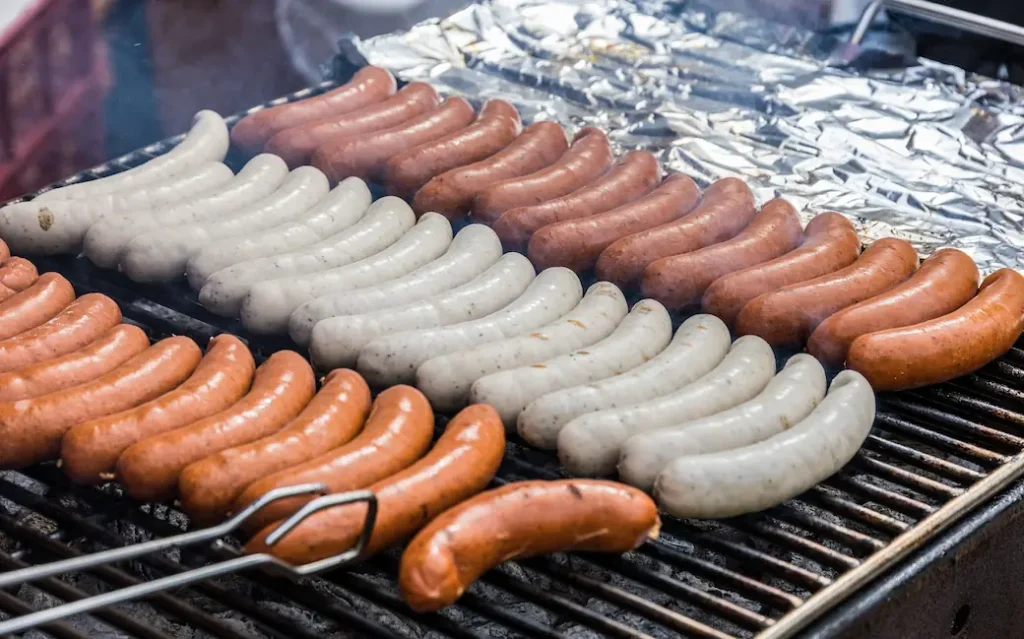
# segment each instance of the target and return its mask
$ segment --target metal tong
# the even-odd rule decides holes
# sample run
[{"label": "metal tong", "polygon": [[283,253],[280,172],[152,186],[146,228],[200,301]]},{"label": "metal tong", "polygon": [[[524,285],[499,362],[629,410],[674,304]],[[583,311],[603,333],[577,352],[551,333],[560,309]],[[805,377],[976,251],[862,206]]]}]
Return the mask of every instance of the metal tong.
[{"label": "metal tong", "polygon": [[359,502],[367,502],[367,511],[359,539],[352,549],[335,556],[297,566],[286,563],[267,553],[244,555],[214,564],[64,604],[0,622],[0,636],[18,633],[54,621],[100,608],[144,597],[199,581],[258,566],[267,566],[293,577],[301,577],[344,566],[359,560],[373,532],[377,511],[376,494],[366,490],[329,494],[325,484],[311,483],[271,490],[227,521],[216,526],[169,537],[7,572],[0,574],[0,589],[23,584],[56,575],[80,571],[99,566],[138,558],[143,556],[205,542],[214,542],[237,529],[252,515],[270,503],[283,499],[312,494],[324,495],[309,502],[266,536],[266,544],[272,547],[308,517],[324,509]]}]

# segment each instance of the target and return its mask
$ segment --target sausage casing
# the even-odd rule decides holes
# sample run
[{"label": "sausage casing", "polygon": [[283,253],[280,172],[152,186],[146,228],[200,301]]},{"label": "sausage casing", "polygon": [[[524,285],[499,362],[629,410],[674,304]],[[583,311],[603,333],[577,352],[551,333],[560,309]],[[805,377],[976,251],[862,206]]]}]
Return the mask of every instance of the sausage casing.
[{"label": "sausage casing", "polygon": [[51,272],[40,276],[36,282],[24,290],[0,303],[0,340],[5,340],[45,323],[55,316],[75,299],[74,289],[68,280],[56,273]]},{"label": "sausage casing", "polygon": [[19,257],[11,257],[4,262],[0,269],[0,284],[7,288],[16,292],[24,290],[36,282],[39,277],[38,271],[33,263],[26,259]]}]

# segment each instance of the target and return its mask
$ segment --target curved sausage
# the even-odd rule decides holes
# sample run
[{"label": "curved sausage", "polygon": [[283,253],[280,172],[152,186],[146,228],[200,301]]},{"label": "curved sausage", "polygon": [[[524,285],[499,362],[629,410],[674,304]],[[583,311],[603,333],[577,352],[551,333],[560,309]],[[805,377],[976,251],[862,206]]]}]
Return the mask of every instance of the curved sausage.
[{"label": "curved sausage", "polygon": [[647,151],[631,151],[622,157],[608,172],[591,183],[567,195],[538,204],[522,206],[505,211],[494,223],[493,227],[507,250],[525,251],[531,236],[542,227],[559,222],[581,218],[607,211],[637,199],[655,188],[662,178],[662,170],[655,157]]},{"label": "curved sausage", "polygon": [[132,445],[147,438],[182,427],[226,409],[244,395],[252,382],[255,363],[248,347],[236,337],[221,333],[210,341],[206,354],[190,377],[179,387],[151,401],[128,410],[75,425],[64,437],[61,454],[64,470],[73,481],[88,484],[98,484],[111,479],[119,456]]},{"label": "curved sausage", "polygon": [[505,101],[496,99],[485,102],[476,121],[471,125],[437,139],[403,151],[390,157],[384,165],[382,180],[386,186],[388,194],[410,199],[418,189],[435,177],[447,171],[486,159],[509,145],[521,131],[521,120],[515,108]]},{"label": "curved sausage", "polygon": [[985,278],[976,297],[951,313],[926,322],[861,336],[854,340],[847,356],[847,366],[863,374],[877,391],[899,390],[943,382],[975,371],[1009,350],[1024,329],[1024,277],[1010,269],[1000,269]]},{"label": "curved sausage", "polygon": [[570,148],[554,163],[530,174],[505,180],[489,185],[475,196],[472,208],[472,217],[477,221],[492,224],[505,212],[514,208],[533,205],[567,195],[589,184],[606,172],[612,164],[613,154],[607,137],[602,130],[592,127],[585,127],[577,133]]},{"label": "curved sausage", "polygon": [[234,501],[249,484],[263,477],[308,461],[344,444],[357,435],[362,428],[371,404],[370,388],[359,374],[351,370],[335,369],[328,374],[320,391],[296,418],[275,434],[245,445],[228,449],[188,465],[181,473],[178,484],[183,508],[196,523],[205,524],[216,522],[226,515]]},{"label": "curved sausage", "polygon": [[[378,395],[362,432],[350,442],[301,464],[266,476],[250,484],[234,502],[234,511],[238,512],[271,490],[288,486],[310,483],[324,483],[332,494],[363,488],[393,475],[411,465],[427,451],[433,438],[434,428],[434,415],[428,400],[416,389],[402,385],[389,388]],[[288,517],[313,497],[297,497],[273,502],[252,515],[244,524],[246,530],[255,531],[274,521]]]},{"label": "curved sausage", "polygon": [[606,279],[626,288],[637,283],[647,265],[661,258],[690,252],[731,238],[747,226],[757,213],[753,195],[745,183],[735,178],[725,178],[714,183],[704,191],[703,198],[694,209],[695,200],[686,210],[690,213],[675,220],[623,237],[606,248],[597,261],[596,270],[599,278]]},{"label": "curved sausage", "polygon": [[396,81],[390,72],[380,67],[366,66],[357,71],[348,82],[341,86],[321,94],[294,102],[260,110],[243,118],[231,129],[231,141],[237,146],[249,152],[256,153],[276,134],[286,129],[344,114],[378,103],[394,93],[396,89]]},{"label": "curved sausage", "polygon": [[12,371],[0,374],[0,402],[13,401],[41,396],[88,382],[113,370],[150,346],[149,338],[143,330],[133,325],[119,324],[86,346],[60,357],[46,360]]},{"label": "curved sausage", "polygon": [[5,340],[0,340],[0,373],[12,371],[32,364],[68,354],[84,347],[121,322],[122,317],[119,306],[107,296],[92,292],[77,299],[49,321]]},{"label": "curved sausage", "polygon": [[438,94],[430,85],[420,82],[412,82],[393,95],[381,101],[341,115],[330,116],[283,130],[273,135],[264,147],[264,151],[281,156],[292,168],[307,163],[314,152],[320,147],[351,136],[389,128],[436,108],[440,102]]},{"label": "curved sausage", "polygon": [[402,555],[398,581],[403,598],[414,611],[422,613],[436,611],[455,602],[475,580],[492,568],[508,560],[571,551],[625,553],[658,536],[660,521],[654,501],[642,492],[612,481],[570,479],[553,481],[522,481],[484,492],[444,512],[416,535]]},{"label": "curved sausage", "polygon": [[5,340],[47,322],[74,301],[75,297],[73,288],[66,278],[54,272],[44,274],[31,286],[0,304],[0,340]]},{"label": "curved sausage", "polygon": [[842,309],[890,290],[908,278],[917,267],[917,254],[911,245],[902,239],[885,238],[870,245],[857,261],[844,269],[759,296],[744,306],[737,318],[736,331],[742,335],[759,335],[774,346],[798,346],[803,344],[817,326],[829,316]]},{"label": "curved sausage", "polygon": [[88,383],[35,398],[0,404],[0,436],[5,444],[0,447],[0,468],[19,468],[57,457],[64,434],[76,424],[131,408],[159,396],[176,387],[192,372],[200,360],[201,352],[195,342],[185,337],[172,337],[159,342],[111,372]]},{"label": "curved sausage", "polygon": [[11,253],[9,247],[6,242],[0,239],[0,264],[6,263],[11,257]]},{"label": "curved sausage", "polygon": [[795,208],[784,200],[776,199],[767,203],[746,229],[730,239],[691,252],[660,259],[648,265],[643,272],[641,289],[644,296],[660,300],[668,309],[677,310],[699,304],[703,295],[712,282],[725,274],[778,257],[796,247],[802,238],[802,226]]},{"label": "curved sausage", "polygon": [[548,121],[542,121],[529,126],[510,144],[489,158],[445,172],[433,178],[417,191],[412,200],[413,209],[419,215],[429,212],[437,212],[451,219],[457,218],[469,213],[476,195],[496,182],[529,174],[549,166],[565,153],[569,145],[565,132],[558,124]]},{"label": "curved sausage", "polygon": [[718,316],[730,326],[734,325],[738,314],[745,304],[759,295],[830,273],[850,265],[856,260],[860,252],[860,241],[854,228],[847,218],[837,213],[823,213],[812,219],[805,228],[805,240],[800,247],[775,259],[726,274],[713,282],[704,293],[702,305],[704,311]]},{"label": "curved sausage", "polygon": [[24,290],[36,282],[39,277],[38,271],[33,263],[26,259],[19,257],[12,257],[4,262],[0,269],[0,284],[16,293]]},{"label": "curved sausage", "polygon": [[884,330],[909,326],[931,320],[954,311],[974,297],[978,289],[979,273],[974,261],[963,252],[953,249],[942,249],[924,261],[916,273],[906,281],[887,292],[844,309],[828,317],[812,332],[807,345],[808,351],[828,366],[839,367],[844,363],[849,346],[859,336]]},{"label": "curved sausage", "polygon": [[463,129],[471,124],[475,115],[472,105],[462,97],[446,98],[439,108],[426,112],[390,128],[340,139],[327,144],[322,144],[312,156],[311,164],[322,170],[329,179],[336,182],[351,176],[380,181],[386,161],[397,153]]},{"label": "curved sausage", "polygon": [[532,236],[528,248],[528,253],[532,261],[540,268],[559,265],[582,271],[589,269],[595,265],[604,250],[621,238],[667,224],[674,224],[673,220],[688,213],[700,199],[700,190],[689,176],[677,173],[668,176],[660,185],[644,197],[608,211],[587,217],[559,222],[543,227]]},{"label": "curved sausage", "polygon": [[[369,490],[376,495],[378,508],[375,526],[365,551],[366,557],[408,538],[440,513],[483,489],[496,473],[505,450],[504,429],[494,409],[483,404],[466,408],[452,419],[435,445],[424,458],[402,471],[370,486]],[[262,530],[244,546],[245,553],[269,552],[280,559],[293,564],[301,564],[332,556],[350,549],[358,539],[366,512],[366,504],[353,504],[324,510],[311,516],[297,526],[271,548],[263,540],[278,524],[273,524]]]},{"label": "curved sausage", "polygon": [[309,402],[315,392],[315,380],[312,369],[302,356],[292,351],[279,351],[271,356],[256,370],[251,388],[245,396],[225,410],[185,426],[147,438],[127,448],[117,460],[116,474],[131,496],[141,501],[164,500],[173,496],[180,473],[188,464],[225,449],[251,442],[276,432],[299,413]]}]

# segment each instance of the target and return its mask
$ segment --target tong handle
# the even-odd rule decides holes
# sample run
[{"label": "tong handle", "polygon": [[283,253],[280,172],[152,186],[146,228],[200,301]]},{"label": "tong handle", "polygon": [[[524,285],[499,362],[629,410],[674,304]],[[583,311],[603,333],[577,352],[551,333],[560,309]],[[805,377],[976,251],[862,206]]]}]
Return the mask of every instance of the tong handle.
[{"label": "tong handle", "polygon": [[848,47],[856,47],[861,43],[876,15],[883,8],[890,12],[897,13],[960,29],[975,34],[989,37],[1024,47],[1024,27],[924,0],[873,0],[864,11],[848,42]]}]

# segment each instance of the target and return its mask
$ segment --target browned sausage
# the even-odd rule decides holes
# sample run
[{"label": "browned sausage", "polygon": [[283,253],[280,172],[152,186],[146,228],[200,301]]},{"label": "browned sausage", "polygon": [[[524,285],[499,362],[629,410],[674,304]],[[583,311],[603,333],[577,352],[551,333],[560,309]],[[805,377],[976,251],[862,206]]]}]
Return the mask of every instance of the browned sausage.
[{"label": "browned sausage", "polygon": [[147,438],[179,428],[227,409],[246,393],[252,381],[255,364],[248,347],[235,336],[220,334],[211,339],[205,356],[188,380],[174,390],[135,408],[76,425],[64,437],[61,454],[64,469],[71,479],[79,483],[96,484],[111,480],[119,456],[132,445]]},{"label": "browned sausage", "polygon": [[265,151],[279,155],[292,167],[307,163],[317,148],[350,136],[389,128],[436,108],[441,99],[430,85],[414,81],[392,96],[380,102],[366,106],[345,114],[333,116],[289,128],[274,135],[266,144]]},{"label": "browned sausage", "polygon": [[149,347],[149,339],[143,330],[133,325],[120,324],[81,349],[53,359],[46,360],[9,372],[0,374],[0,402],[13,401],[41,396],[88,382],[115,369]]},{"label": "browned sausage", "polygon": [[538,269],[554,266],[564,266],[581,272],[593,267],[602,252],[620,238],[663,225],[689,212],[700,199],[700,190],[689,176],[677,173],[669,176],[655,189],[642,198],[596,215],[560,222],[543,227],[532,236],[528,246],[528,255]]},{"label": "browned sausage", "polygon": [[952,313],[915,325],[882,331],[858,337],[851,345],[847,358],[847,366],[863,374],[877,391],[893,391],[941,383],[977,370],[1008,351],[1024,330],[1024,277],[1010,269],[1001,269],[986,277],[977,296]]},{"label": "browned sausage", "polygon": [[9,372],[32,364],[68,354],[86,346],[120,323],[122,318],[119,306],[107,296],[95,292],[80,297],[47,322],[5,340],[0,340],[0,372]]},{"label": "browned sausage", "polygon": [[294,102],[261,110],[246,116],[232,128],[231,137],[233,143],[243,149],[252,153],[258,152],[273,135],[286,129],[340,115],[380,102],[396,91],[396,81],[390,72],[379,67],[369,66],[358,70],[346,84],[319,95]]},{"label": "browned sausage", "polygon": [[437,212],[453,220],[470,212],[474,197],[485,188],[496,182],[532,173],[552,164],[568,149],[568,141],[564,131],[557,123],[542,121],[527,127],[523,133],[505,148],[486,159],[442,173],[432,179],[416,192],[412,202],[413,209],[419,215],[428,212]]},{"label": "browned sausage", "polygon": [[475,196],[472,208],[472,216],[475,221],[492,224],[505,212],[517,207],[534,205],[569,194],[589,184],[606,172],[612,164],[613,155],[607,136],[599,129],[592,127],[584,127],[576,135],[570,148],[554,163],[530,174],[505,180],[489,185]]},{"label": "browned sausage", "polygon": [[5,262],[0,268],[0,284],[16,292],[25,290],[36,282],[39,277],[38,272],[34,264],[24,258],[16,257],[12,257]]},{"label": "browned sausage", "polygon": [[729,327],[733,326],[740,311],[745,304],[759,295],[775,291],[783,287],[827,274],[850,265],[856,260],[860,252],[860,241],[851,223],[843,216],[837,213],[823,213],[812,219],[805,228],[805,240],[800,247],[776,259],[727,274],[712,283],[703,296],[702,305],[705,312],[719,316]]},{"label": "browned sausage", "polygon": [[851,343],[859,336],[884,330],[914,325],[952,312],[973,298],[978,290],[979,272],[973,260],[963,252],[953,249],[942,249],[923,262],[917,272],[909,279],[886,293],[870,298],[831,315],[816,328],[808,341],[808,351],[828,366],[841,367]]},{"label": "browned sausage", "polygon": [[473,106],[462,97],[453,97],[445,100],[439,108],[422,114],[387,129],[346,137],[320,146],[312,157],[312,165],[322,171],[333,183],[352,176],[380,181],[386,161],[394,155],[417,145],[432,141],[471,125],[474,115]]},{"label": "browned sausage", "polygon": [[647,193],[660,182],[662,175],[661,167],[653,155],[645,151],[631,151],[622,157],[608,173],[589,184],[567,195],[535,205],[519,207],[504,212],[493,225],[493,229],[502,241],[506,250],[524,252],[532,235],[542,227],[559,222],[576,219],[604,212],[632,201]]},{"label": "browned sausage", "polygon": [[0,304],[0,340],[5,340],[45,323],[54,317],[75,300],[74,288],[63,276],[51,272],[43,275],[30,287],[8,299]]},{"label": "browned sausage", "polygon": [[[505,450],[505,429],[495,409],[488,405],[478,404],[466,408],[453,418],[432,450],[422,459],[408,468],[368,487],[376,495],[378,508],[376,522],[366,549],[366,556],[405,540],[440,513],[483,489],[496,473]],[[263,541],[279,524],[274,523],[260,531],[244,548],[245,552],[270,552],[277,557],[293,564],[302,564],[338,554],[353,547],[360,533],[367,505],[360,503],[331,508],[312,515],[270,548]]]},{"label": "browned sausage", "polygon": [[127,448],[117,460],[116,475],[131,496],[141,501],[169,500],[174,494],[180,473],[187,465],[217,452],[265,437],[277,431],[298,414],[309,402],[315,392],[315,377],[310,366],[302,356],[292,351],[278,351],[266,360],[256,371],[249,393],[227,409],[183,427],[147,438]]},{"label": "browned sausage", "polygon": [[802,238],[802,226],[797,211],[786,200],[776,199],[767,203],[746,229],[733,238],[692,252],[660,259],[650,264],[644,271],[642,281],[643,296],[657,299],[672,311],[698,304],[710,284],[725,274],[778,257],[795,248]]},{"label": "browned sausage", "polygon": [[201,351],[193,341],[185,337],[172,337],[159,342],[108,374],[85,384],[32,399],[1,403],[0,408],[0,468],[19,468],[57,457],[65,432],[75,425],[91,419],[125,410],[158,396],[176,387],[189,375],[199,362]]},{"label": "browned sausage", "polygon": [[212,523],[224,518],[235,500],[247,486],[265,476],[296,466],[346,443],[359,433],[369,411],[371,400],[370,388],[357,372],[345,369],[336,369],[329,373],[322,388],[302,412],[284,428],[272,435],[246,445],[228,449],[191,464],[182,471],[178,484],[183,508],[197,524]]},{"label": "browned sausage", "polygon": [[11,257],[11,253],[9,247],[6,242],[0,239],[0,265],[6,263]]},{"label": "browned sausage", "polygon": [[752,192],[742,181],[734,178],[725,178],[714,183],[704,192],[702,200],[689,214],[664,224],[622,238],[607,247],[597,261],[596,272],[599,279],[608,280],[625,289],[638,284],[646,266],[661,258],[690,252],[728,239],[736,235],[751,222],[757,211]]},{"label": "browned sausage", "polygon": [[454,603],[474,581],[492,568],[508,560],[572,551],[624,553],[659,535],[660,521],[654,501],[638,489],[613,481],[569,479],[553,481],[520,481],[484,492],[447,510],[417,534],[403,553],[399,573],[399,586],[404,599],[413,610],[420,613],[435,611]]},{"label": "browned sausage", "polygon": [[[249,485],[235,501],[234,512],[238,512],[272,489],[308,483],[324,483],[333,494],[364,488],[406,468],[422,457],[429,447],[434,434],[434,415],[428,400],[419,390],[408,386],[400,385],[389,388],[378,395],[363,431],[358,437],[347,444],[304,463],[267,476]],[[297,497],[275,501],[261,509],[245,522],[245,529],[251,532],[259,530],[268,524],[291,515],[312,498]]]},{"label": "browned sausage", "polygon": [[521,131],[521,123],[519,115],[515,108],[504,100],[489,100],[483,107],[476,121],[470,126],[435,140],[393,155],[386,163],[382,178],[389,194],[411,199],[417,190],[433,178],[449,170],[486,159],[498,152],[512,142]]},{"label": "browned sausage", "polygon": [[736,331],[741,335],[753,334],[761,337],[774,346],[801,346],[820,323],[835,312],[890,290],[908,278],[917,267],[917,253],[907,241],[894,238],[885,238],[870,245],[856,262],[844,269],[759,296],[744,306],[737,318]]}]

